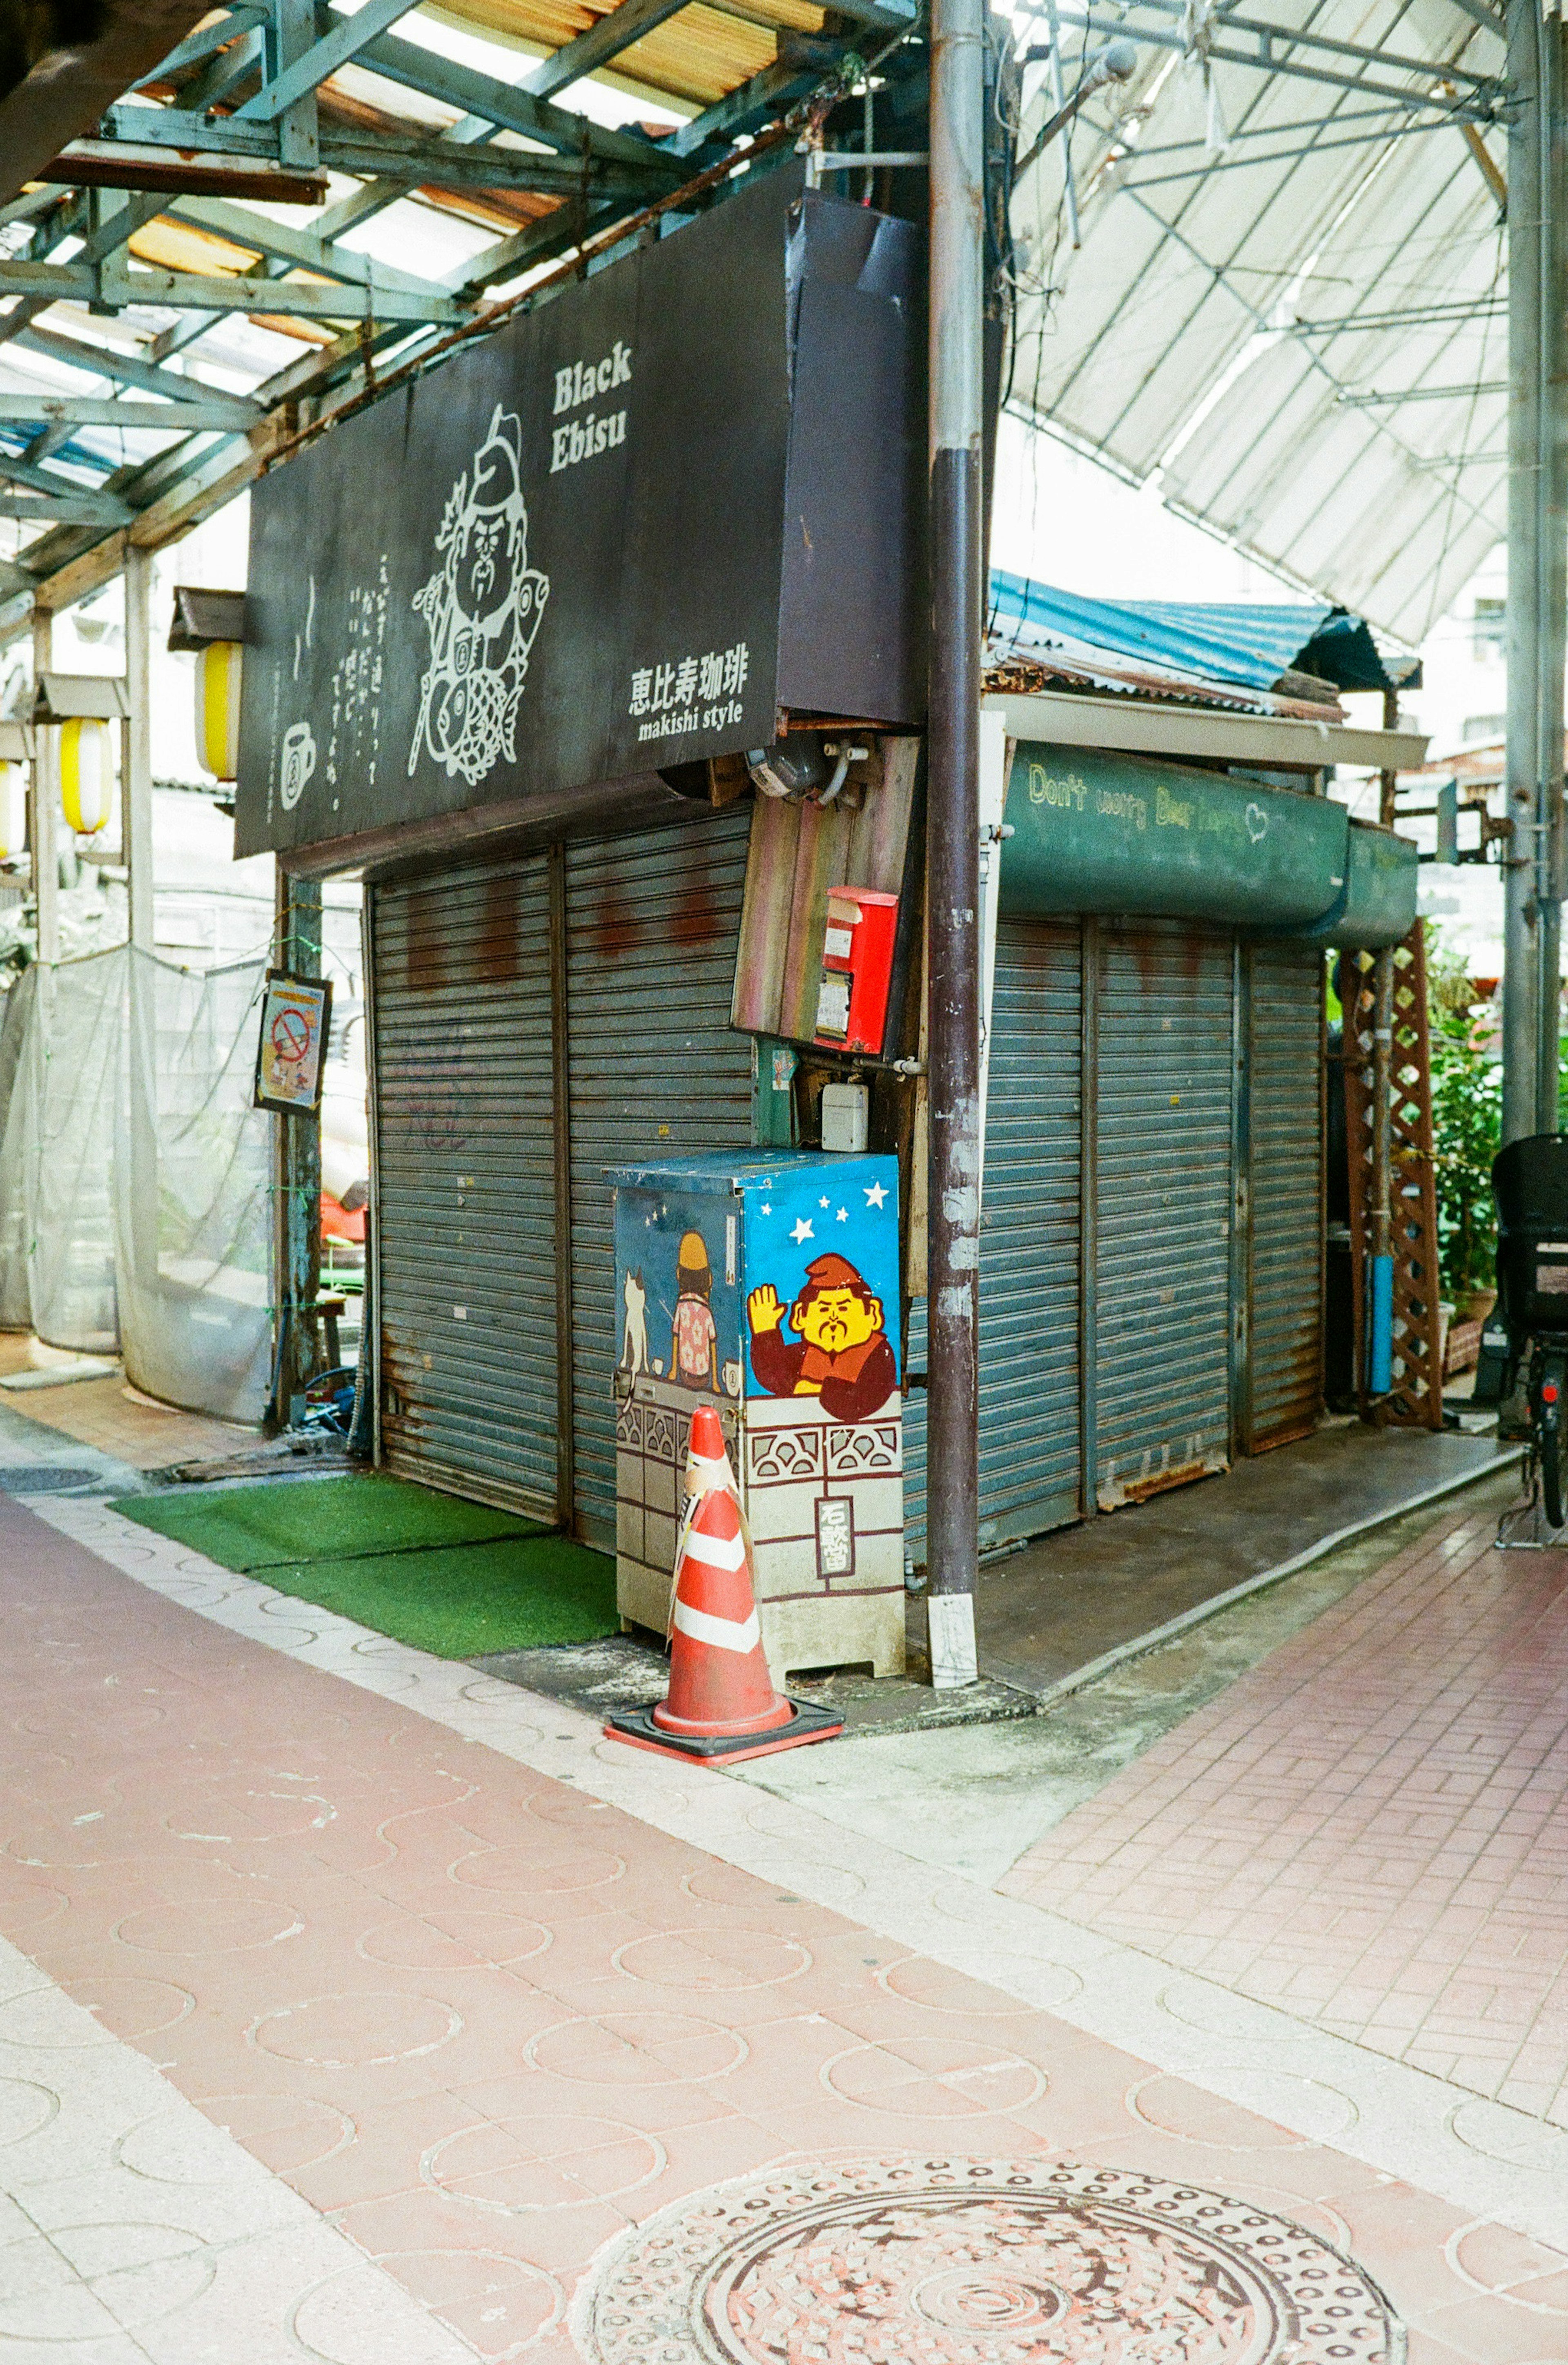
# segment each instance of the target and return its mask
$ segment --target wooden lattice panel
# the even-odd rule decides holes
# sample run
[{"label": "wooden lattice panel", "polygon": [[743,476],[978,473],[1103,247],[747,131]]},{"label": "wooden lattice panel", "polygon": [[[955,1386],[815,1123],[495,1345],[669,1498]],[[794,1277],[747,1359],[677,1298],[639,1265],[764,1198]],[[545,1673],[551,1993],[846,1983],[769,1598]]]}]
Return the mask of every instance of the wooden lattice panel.
[{"label": "wooden lattice panel", "polygon": [[1365,1345],[1367,1261],[1372,1247],[1374,1106],[1373,1080],[1375,1003],[1373,972],[1345,970],[1345,1082],[1357,1382],[1362,1414],[1386,1425],[1441,1429],[1440,1297],[1431,1119],[1429,1047],[1423,925],[1419,920],[1394,953],[1391,1061],[1391,1249],[1393,1260],[1393,1380],[1389,1395],[1374,1403],[1368,1396]]}]

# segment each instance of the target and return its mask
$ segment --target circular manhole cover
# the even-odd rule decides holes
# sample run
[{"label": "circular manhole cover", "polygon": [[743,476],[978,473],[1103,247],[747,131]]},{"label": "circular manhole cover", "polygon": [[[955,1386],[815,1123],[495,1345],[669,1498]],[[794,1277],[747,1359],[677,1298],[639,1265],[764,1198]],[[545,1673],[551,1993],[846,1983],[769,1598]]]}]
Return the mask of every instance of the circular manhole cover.
[{"label": "circular manhole cover", "polygon": [[0,1492],[20,1496],[66,1493],[102,1485],[101,1474],[95,1469],[54,1463],[49,1464],[0,1464]]},{"label": "circular manhole cover", "polygon": [[1361,2268],[1305,2229],[1260,2208],[1196,2188],[1121,2170],[1047,2162],[926,2158],[839,2162],[747,2179],[696,2193],[643,2224],[599,2265],[580,2304],[579,2341],[597,2365],[775,2365],[787,2356],[842,2365],[1397,2365],[1404,2340],[1385,2298]]}]

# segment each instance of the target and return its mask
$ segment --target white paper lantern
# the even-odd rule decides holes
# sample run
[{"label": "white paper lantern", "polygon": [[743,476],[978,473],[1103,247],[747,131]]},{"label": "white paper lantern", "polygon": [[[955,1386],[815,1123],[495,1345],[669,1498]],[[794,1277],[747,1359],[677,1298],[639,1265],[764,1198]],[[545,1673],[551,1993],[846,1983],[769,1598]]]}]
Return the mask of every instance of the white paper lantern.
[{"label": "white paper lantern", "polygon": [[113,746],[110,727],[101,720],[74,717],[62,725],[60,754],[62,810],[68,827],[77,835],[95,835],[106,825],[112,810],[114,781]]},{"label": "white paper lantern", "polygon": [[18,761],[0,761],[0,860],[15,859],[26,849],[28,768]]},{"label": "white paper lantern", "polygon": [[196,739],[198,759],[204,769],[221,781],[237,779],[242,649],[238,642],[215,642],[199,651],[196,667]]}]

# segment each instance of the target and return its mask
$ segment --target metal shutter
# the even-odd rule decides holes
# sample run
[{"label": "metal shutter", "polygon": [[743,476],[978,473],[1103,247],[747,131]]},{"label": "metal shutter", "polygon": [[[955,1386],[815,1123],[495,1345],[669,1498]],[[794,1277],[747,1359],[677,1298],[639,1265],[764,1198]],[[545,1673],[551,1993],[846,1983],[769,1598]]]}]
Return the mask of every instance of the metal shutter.
[{"label": "metal shutter", "polygon": [[551,998],[547,862],[543,855],[505,866],[465,869],[418,885],[373,890],[374,1005],[384,1460],[392,1471],[472,1496],[554,1518],[557,1412]]},{"label": "metal shutter", "polygon": [[1247,1451],[1261,1451],[1311,1432],[1320,1409],[1322,1337],[1322,953],[1315,947],[1283,942],[1253,945],[1249,959],[1249,1382],[1241,1426]]},{"label": "metal shutter", "polygon": [[1079,1351],[1081,1014],[1080,929],[1072,923],[1002,918],[997,936],[980,1245],[980,1437],[981,1544],[1005,1541],[1071,1521],[1080,1512]]},{"label": "metal shutter", "polygon": [[1106,1509],[1227,1464],[1230,1425],[1229,1323],[1234,1082],[1232,937],[1182,923],[1104,921],[1096,928],[1096,1094],[1094,1203],[1095,1470],[1097,1500]]},{"label": "metal shutter", "polygon": [[[1079,1377],[1081,1013],[1081,936],[1077,923],[1003,917],[997,935],[980,1243],[980,1549],[1072,1521],[1081,1510]],[[906,1528],[913,1539],[924,1533],[925,1489],[925,1395],[917,1389],[906,1409]],[[924,1365],[924,1305],[912,1308],[911,1359],[917,1370]]]},{"label": "metal shutter", "polygon": [[610,1166],[644,1157],[750,1144],[752,1041],[729,1025],[751,808],[748,799],[719,813],[631,836],[570,845],[566,849],[572,1234],[573,1379],[576,1526],[588,1540],[613,1550],[615,1536],[613,1368],[617,1352]]}]

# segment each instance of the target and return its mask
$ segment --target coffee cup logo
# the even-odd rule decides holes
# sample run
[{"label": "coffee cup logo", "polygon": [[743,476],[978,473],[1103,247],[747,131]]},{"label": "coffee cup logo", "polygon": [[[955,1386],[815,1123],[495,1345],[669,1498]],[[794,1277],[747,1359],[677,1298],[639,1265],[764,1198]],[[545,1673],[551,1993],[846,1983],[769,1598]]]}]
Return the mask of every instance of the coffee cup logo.
[{"label": "coffee cup logo", "polygon": [[308,723],[302,721],[292,724],[283,736],[279,796],[284,808],[291,812],[297,804],[316,768],[318,752]]}]

